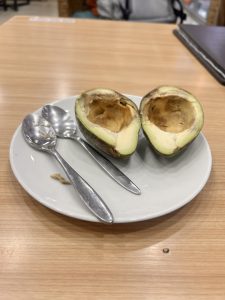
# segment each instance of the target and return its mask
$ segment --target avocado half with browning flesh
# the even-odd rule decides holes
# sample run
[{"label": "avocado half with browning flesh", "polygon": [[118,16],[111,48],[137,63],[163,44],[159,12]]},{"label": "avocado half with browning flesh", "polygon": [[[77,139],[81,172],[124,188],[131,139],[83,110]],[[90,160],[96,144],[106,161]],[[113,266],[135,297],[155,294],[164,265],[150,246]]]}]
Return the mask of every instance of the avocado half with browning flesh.
[{"label": "avocado half with browning flesh", "polygon": [[75,106],[75,113],[78,125],[82,133],[90,144],[104,152],[114,157],[128,157],[135,151],[138,141],[138,135],[141,125],[138,108],[132,101],[125,96],[113,90],[107,89],[93,89],[84,92],[77,98]]},{"label": "avocado half with browning flesh", "polygon": [[200,132],[203,126],[204,120],[204,116],[202,108],[200,104],[196,98],[188,92],[182,89],[171,86],[162,86],[155,89],[143,97],[140,106],[140,111],[142,127],[146,137],[155,150],[159,153],[166,156],[173,156],[177,154],[194,140]]}]

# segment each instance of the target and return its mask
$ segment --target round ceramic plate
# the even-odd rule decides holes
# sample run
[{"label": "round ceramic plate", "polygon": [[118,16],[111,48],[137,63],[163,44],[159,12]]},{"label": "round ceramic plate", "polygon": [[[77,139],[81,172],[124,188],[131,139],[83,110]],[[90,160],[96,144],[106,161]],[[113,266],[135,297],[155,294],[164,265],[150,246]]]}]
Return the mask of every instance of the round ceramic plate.
[{"label": "round ceramic plate", "polygon": [[[172,159],[163,158],[155,154],[150,148],[145,138],[141,132],[139,140],[139,144],[135,153],[127,160],[110,159],[118,167],[141,189],[141,195],[135,195],[129,192],[113,181],[83,149],[79,144],[71,140],[62,139],[58,139],[57,146],[57,150],[78,173],[99,193],[113,213],[114,217],[115,223],[121,223],[145,220],[161,216],[169,213],[181,207],[190,201],[202,190],[208,179],[211,169],[212,161],[210,148],[204,135],[200,134],[192,144],[182,153],[178,156]],[[79,219],[96,222],[99,222],[88,210],[81,201],[78,194],[71,185],[64,185],[50,177],[53,173],[59,173],[64,176],[63,171],[53,157],[45,153],[37,151],[32,148],[25,142],[22,134],[20,125],[17,129],[11,142],[10,149],[10,160],[12,169],[17,179],[24,189],[35,199],[42,204],[51,209],[62,214]],[[74,105],[76,97],[71,97],[53,103],[68,111],[74,116]],[[140,101],[140,97],[134,96],[129,96],[138,106]]]}]

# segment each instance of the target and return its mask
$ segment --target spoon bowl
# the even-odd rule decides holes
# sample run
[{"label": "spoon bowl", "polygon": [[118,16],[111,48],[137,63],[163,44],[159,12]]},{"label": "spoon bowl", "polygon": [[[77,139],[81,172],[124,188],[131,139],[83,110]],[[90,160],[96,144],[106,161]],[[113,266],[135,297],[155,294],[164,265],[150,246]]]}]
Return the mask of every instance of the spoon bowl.
[{"label": "spoon bowl", "polygon": [[77,134],[77,129],[75,121],[73,120],[68,112],[57,106],[49,105],[47,105],[43,107],[42,112],[42,116],[49,122],[50,122],[56,133],[58,137],[65,138],[73,138],[78,135]]},{"label": "spoon bowl", "polygon": [[42,118],[35,114],[30,114],[23,120],[22,127],[22,131],[25,139],[29,145],[38,150],[46,151],[48,152],[55,148],[57,139],[56,134],[54,130],[51,126],[49,122],[43,118]]}]

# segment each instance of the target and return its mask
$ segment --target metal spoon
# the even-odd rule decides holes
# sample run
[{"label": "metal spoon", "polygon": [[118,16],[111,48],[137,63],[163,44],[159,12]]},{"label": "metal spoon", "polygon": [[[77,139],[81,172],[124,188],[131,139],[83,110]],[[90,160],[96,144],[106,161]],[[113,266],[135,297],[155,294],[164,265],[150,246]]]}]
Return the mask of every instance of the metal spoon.
[{"label": "metal spoon", "polygon": [[36,114],[31,114],[26,116],[22,123],[22,129],[24,137],[27,143],[34,148],[41,151],[44,151],[54,156],[61,165],[74,188],[78,191],[80,197],[92,213],[101,221],[107,223],[113,223],[113,218],[112,214],[107,206],[101,198],[87,182],[67,163],[55,149],[56,143],[56,135],[54,130],[48,121],[41,117]]},{"label": "metal spoon", "polygon": [[68,112],[57,106],[49,105],[45,105],[42,110],[42,115],[45,119],[49,121],[55,131],[57,136],[61,138],[69,138],[79,142],[82,146],[95,160],[104,170],[107,174],[123,187],[129,191],[135,194],[141,194],[140,189],[121,171],[107,159],[91,146],[84,140],[78,135],[76,128],[76,123],[71,117]]}]

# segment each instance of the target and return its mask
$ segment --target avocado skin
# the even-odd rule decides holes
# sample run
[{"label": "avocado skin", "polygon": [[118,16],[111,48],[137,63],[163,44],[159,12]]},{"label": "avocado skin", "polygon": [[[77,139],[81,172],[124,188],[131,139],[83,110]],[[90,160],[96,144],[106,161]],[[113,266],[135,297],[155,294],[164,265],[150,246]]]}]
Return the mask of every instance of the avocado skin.
[{"label": "avocado skin", "polygon": [[99,139],[93,134],[89,131],[86,128],[79,119],[76,114],[76,118],[79,129],[85,138],[92,147],[97,149],[107,154],[112,157],[117,158],[128,158],[134,153],[130,153],[129,155],[122,155],[118,152],[110,145]]},{"label": "avocado skin", "polygon": [[[192,140],[183,147],[181,148],[177,147],[172,154],[165,154],[156,149],[149,139],[149,138],[142,126],[142,131],[151,149],[157,154],[163,157],[168,158],[173,158],[177,156],[183,152],[188,148],[191,143],[193,143],[198,136],[200,132],[200,130],[198,133]],[[161,87],[165,87],[163,86],[158,86],[149,92],[141,99],[139,107],[139,114],[142,121],[142,115],[143,107],[145,104],[146,99],[150,99],[156,94]],[[180,90],[191,95],[192,94],[188,91],[184,89],[179,87],[174,87]],[[203,116],[203,120],[202,121],[204,125],[204,114]],[[199,102],[196,98],[195,99]],[[201,105],[200,102],[199,104]]]},{"label": "avocado skin", "polygon": [[[112,157],[117,158],[125,159],[130,157],[136,150],[135,148],[133,152],[132,152],[127,155],[123,155],[117,151],[115,149],[113,146],[108,144],[102,140],[98,138],[86,128],[80,120],[77,114],[76,109],[76,104],[75,106],[75,115],[79,129],[80,131],[88,142],[92,147],[105,153]],[[110,89],[107,90],[111,90],[114,94],[119,96],[126,100],[137,112],[139,116],[139,111],[138,107],[132,100],[118,92],[114,90]],[[97,93],[100,89],[101,92],[101,88],[94,88],[96,89],[91,89],[84,92],[75,100],[79,102],[79,98],[83,96],[86,92],[87,93],[91,91],[96,91]]]}]

